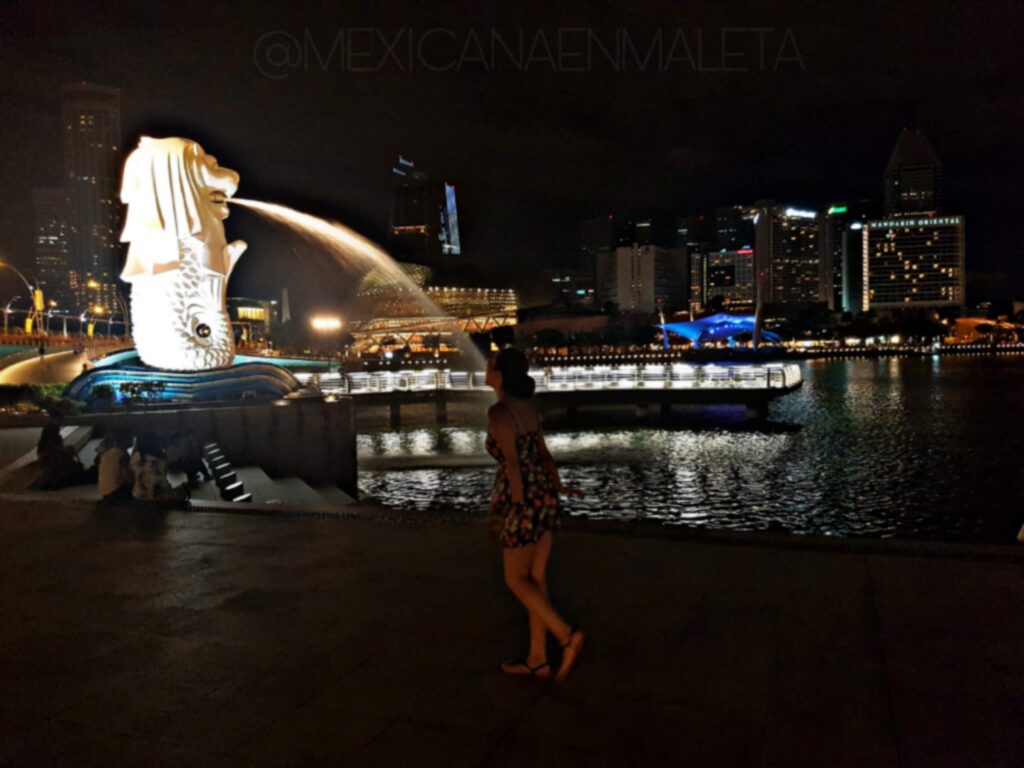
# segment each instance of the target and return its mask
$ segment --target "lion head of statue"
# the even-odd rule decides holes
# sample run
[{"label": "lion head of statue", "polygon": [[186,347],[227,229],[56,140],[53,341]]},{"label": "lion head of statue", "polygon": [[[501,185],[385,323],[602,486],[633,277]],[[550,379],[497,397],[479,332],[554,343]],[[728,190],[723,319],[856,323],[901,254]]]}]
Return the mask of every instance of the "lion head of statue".
[{"label": "lion head of statue", "polygon": [[128,207],[121,241],[131,243],[122,279],[130,280],[139,275],[150,274],[175,264],[180,250],[177,241],[192,239],[204,240],[213,262],[209,267],[226,275],[232,264],[223,261],[224,232],[222,223],[229,215],[227,202],[238,188],[239,176],[236,172],[219,166],[215,157],[206,153],[197,142],[186,139],[141,137],[137,146],[125,161],[120,198]]}]

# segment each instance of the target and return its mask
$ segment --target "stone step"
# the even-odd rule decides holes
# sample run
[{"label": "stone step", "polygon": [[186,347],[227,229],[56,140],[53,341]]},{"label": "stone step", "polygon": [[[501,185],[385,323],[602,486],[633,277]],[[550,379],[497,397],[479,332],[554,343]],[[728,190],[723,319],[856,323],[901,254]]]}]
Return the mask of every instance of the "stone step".
[{"label": "stone step", "polygon": [[253,500],[257,503],[268,503],[301,506],[322,506],[326,503],[323,496],[299,478],[271,478],[260,468],[253,466],[235,467],[238,477],[245,485],[245,490],[253,495]]},{"label": "stone step", "polygon": [[320,496],[324,504],[331,506],[346,506],[356,504],[357,500],[352,497],[344,491],[336,486],[330,485],[325,486],[313,486],[313,490]]},{"label": "stone step", "polygon": [[97,459],[96,449],[103,443],[102,437],[95,437],[89,439],[78,451],[77,455],[83,466],[88,469],[96,463]]}]

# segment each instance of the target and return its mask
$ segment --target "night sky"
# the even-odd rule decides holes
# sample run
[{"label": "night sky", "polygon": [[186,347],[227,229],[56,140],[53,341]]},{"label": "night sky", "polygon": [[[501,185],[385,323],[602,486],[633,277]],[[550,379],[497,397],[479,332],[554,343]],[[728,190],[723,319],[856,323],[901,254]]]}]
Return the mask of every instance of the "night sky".
[{"label": "night sky", "polygon": [[[58,92],[62,83],[83,80],[122,88],[122,126],[129,148],[139,133],[193,137],[243,178],[239,195],[278,202],[345,222],[375,240],[386,242],[393,163],[400,152],[427,172],[457,184],[463,247],[493,283],[529,284],[537,267],[563,264],[576,253],[580,219],[611,213],[689,214],[767,197],[807,207],[859,197],[881,198],[882,172],[901,127],[921,128],[944,163],[946,211],[967,216],[968,249],[969,295],[991,287],[995,298],[1024,297],[1024,274],[1018,242],[1024,162],[1019,136],[1024,119],[1024,6],[1011,2],[679,3],[591,2],[525,10],[494,2],[341,3],[326,11],[323,3],[188,3],[3,2],[0,20],[0,119],[6,151],[0,154],[0,250],[21,264],[31,263],[31,187],[58,184],[62,169]],[[231,292],[268,295],[285,283],[313,302],[346,282],[315,254],[292,255],[291,241],[237,208],[227,224],[228,236],[248,239],[250,248]],[[622,51],[617,68],[592,45],[629,38],[642,59],[660,29],[663,52],[642,65]],[[501,52],[489,63],[492,32],[514,47],[524,38],[522,68]],[[348,30],[354,42],[348,57],[331,45]],[[676,45],[671,61],[669,49],[681,30],[691,58]],[[295,66],[276,66],[286,55]]]}]

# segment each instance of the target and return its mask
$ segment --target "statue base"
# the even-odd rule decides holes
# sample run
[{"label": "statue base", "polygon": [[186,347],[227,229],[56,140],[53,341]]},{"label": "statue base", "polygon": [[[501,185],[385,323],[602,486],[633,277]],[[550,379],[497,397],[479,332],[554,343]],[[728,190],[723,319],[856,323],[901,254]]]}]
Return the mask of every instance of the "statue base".
[{"label": "statue base", "polygon": [[[134,352],[114,355],[79,375],[67,385],[64,395],[70,399],[90,406],[128,402],[151,403],[231,401],[255,399],[264,400],[280,399],[299,392],[303,385],[287,370],[271,363],[257,362],[241,363],[225,368],[191,372],[179,372],[159,370],[143,365]],[[96,390],[100,386],[98,397]]]}]

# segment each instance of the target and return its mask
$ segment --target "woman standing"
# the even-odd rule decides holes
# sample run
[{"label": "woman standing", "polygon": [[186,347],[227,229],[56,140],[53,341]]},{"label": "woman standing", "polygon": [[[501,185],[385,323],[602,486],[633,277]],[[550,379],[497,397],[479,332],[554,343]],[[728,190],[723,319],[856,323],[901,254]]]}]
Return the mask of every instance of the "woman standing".
[{"label": "woman standing", "polygon": [[499,401],[488,410],[489,425],[486,446],[499,465],[491,501],[490,516],[502,545],[505,583],[529,613],[530,649],[525,659],[502,663],[502,669],[506,674],[529,675],[545,679],[551,677],[551,667],[547,660],[546,635],[549,631],[562,646],[563,652],[556,680],[560,682],[567,677],[584,646],[585,634],[562,619],[549,601],[546,583],[546,570],[553,542],[553,534],[559,527],[559,494],[582,495],[580,491],[562,486],[553,459],[545,444],[537,413],[529,403],[536,385],[528,374],[529,362],[522,352],[507,347],[488,360],[486,383],[495,390]]}]

